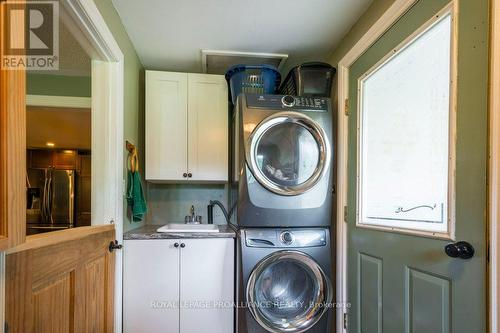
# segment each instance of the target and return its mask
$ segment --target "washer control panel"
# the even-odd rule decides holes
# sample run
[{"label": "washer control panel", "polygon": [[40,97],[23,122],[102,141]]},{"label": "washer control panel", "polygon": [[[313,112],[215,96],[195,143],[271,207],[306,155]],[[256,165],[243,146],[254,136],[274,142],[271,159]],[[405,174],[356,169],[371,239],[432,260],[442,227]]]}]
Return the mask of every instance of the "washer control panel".
[{"label": "washer control panel", "polygon": [[292,244],[294,240],[294,234],[289,231],[282,231],[280,235],[280,239],[283,244],[288,245]]},{"label": "washer control panel", "polygon": [[326,112],[329,110],[330,100],[329,98],[321,97],[302,97],[286,95],[272,95],[250,94],[246,94],[247,108],[276,109],[284,110],[307,111]]},{"label": "washer control panel", "polygon": [[274,247],[281,248],[298,248],[311,247],[326,246],[327,229],[250,229],[242,231],[246,246],[249,247],[259,247],[270,248]]}]

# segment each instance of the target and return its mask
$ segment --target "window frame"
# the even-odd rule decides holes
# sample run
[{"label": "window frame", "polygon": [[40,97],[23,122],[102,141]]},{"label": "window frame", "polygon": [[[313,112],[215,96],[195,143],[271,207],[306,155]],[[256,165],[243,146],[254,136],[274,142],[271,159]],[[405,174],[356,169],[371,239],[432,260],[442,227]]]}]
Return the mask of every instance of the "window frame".
[{"label": "window frame", "polygon": [[[381,59],[358,78],[357,87],[357,151],[356,218],[356,227],[434,238],[449,240],[455,240],[455,225],[456,211],[455,188],[456,152],[456,126],[457,74],[457,30],[458,32],[457,8],[453,1],[426,22],[389,52]],[[448,208],[447,231],[443,232],[373,224],[363,223],[361,214],[362,206],[362,158],[363,153],[362,146],[362,125],[363,121],[362,98],[362,88],[363,82],[375,72],[389,62],[408,46],[417,40],[445,17],[450,15],[451,22],[450,51],[450,91],[449,110],[448,157]]]}]

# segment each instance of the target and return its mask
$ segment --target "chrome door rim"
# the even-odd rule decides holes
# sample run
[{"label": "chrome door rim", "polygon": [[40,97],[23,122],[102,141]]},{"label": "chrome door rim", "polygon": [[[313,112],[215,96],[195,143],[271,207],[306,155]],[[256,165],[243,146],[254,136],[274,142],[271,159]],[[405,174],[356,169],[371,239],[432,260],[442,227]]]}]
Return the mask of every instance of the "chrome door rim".
[{"label": "chrome door rim", "polygon": [[[254,319],[264,328],[268,331],[274,333],[301,333],[307,331],[317,323],[326,312],[329,304],[332,300],[333,296],[332,286],[330,281],[316,261],[308,255],[299,251],[283,250],[271,254],[260,261],[253,270],[249,278],[246,289],[246,295],[249,309]],[[285,323],[281,322],[281,326],[271,321],[264,315],[259,310],[255,296],[255,285],[260,274],[271,264],[284,259],[293,260],[299,262],[309,268],[313,273],[319,284],[318,292],[314,304],[316,305],[310,308],[306,315],[301,318],[290,320]],[[318,306],[323,303],[325,306]]]},{"label": "chrome door rim", "polygon": [[[247,163],[253,175],[262,186],[276,194],[291,196],[302,194],[314,187],[327,171],[330,163],[330,145],[325,132],[316,122],[307,116],[297,112],[286,111],[277,113],[264,119],[254,130],[249,136],[247,146],[246,153]],[[297,124],[307,129],[317,142],[319,149],[319,162],[312,176],[308,178],[305,182],[292,186],[284,186],[277,184],[266,177],[258,167],[256,159],[256,149],[261,138],[268,130],[283,123],[292,123]]]}]

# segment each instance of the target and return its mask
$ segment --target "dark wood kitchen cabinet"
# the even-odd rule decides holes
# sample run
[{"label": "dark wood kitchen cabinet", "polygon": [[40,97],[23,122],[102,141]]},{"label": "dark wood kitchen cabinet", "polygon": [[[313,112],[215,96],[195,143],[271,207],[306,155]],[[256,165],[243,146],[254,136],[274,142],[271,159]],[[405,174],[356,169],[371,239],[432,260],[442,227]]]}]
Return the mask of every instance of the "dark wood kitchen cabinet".
[{"label": "dark wood kitchen cabinet", "polygon": [[77,159],[78,155],[76,151],[72,150],[61,150],[35,149],[29,149],[27,155],[28,163],[28,167],[31,168],[41,169],[50,168],[65,170],[69,169],[71,170],[76,169],[77,165]]},{"label": "dark wood kitchen cabinet", "polygon": [[72,150],[63,150],[61,151],[54,151],[53,156],[53,167],[56,169],[75,169],[77,164],[77,158],[78,156],[76,151]]},{"label": "dark wood kitchen cabinet", "polygon": [[28,152],[27,156],[28,162],[28,167],[33,168],[39,169],[52,167],[53,163],[53,155],[51,150],[33,149],[29,149]]},{"label": "dark wood kitchen cabinet", "polygon": [[76,211],[76,227],[85,226],[91,226],[91,154],[78,154],[77,173],[77,184]]}]

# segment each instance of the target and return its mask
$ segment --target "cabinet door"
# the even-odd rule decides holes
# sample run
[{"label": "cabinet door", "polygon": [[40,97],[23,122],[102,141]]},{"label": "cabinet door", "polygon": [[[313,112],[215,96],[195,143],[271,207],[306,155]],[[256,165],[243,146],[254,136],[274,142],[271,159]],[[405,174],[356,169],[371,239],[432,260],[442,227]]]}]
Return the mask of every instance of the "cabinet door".
[{"label": "cabinet door", "polygon": [[34,168],[48,168],[53,167],[54,163],[53,162],[53,151],[51,150],[41,150],[35,149],[33,150],[29,150],[29,167]]},{"label": "cabinet door", "polygon": [[179,332],[179,262],[180,250],[173,245],[179,240],[124,240],[124,269],[123,282],[124,297],[123,310],[123,333],[138,333]]},{"label": "cabinet door", "polygon": [[189,74],[188,77],[189,91],[188,110],[188,170],[191,175],[190,180],[203,181],[208,181],[227,182],[228,178],[228,96],[227,83],[223,75]]},{"label": "cabinet door", "polygon": [[145,119],[146,127],[145,131],[146,149],[146,179],[153,181],[186,180],[183,174],[187,172],[187,73],[146,71],[146,110]]},{"label": "cabinet door", "polygon": [[91,176],[91,155],[86,155],[80,154],[77,159],[78,163],[76,164],[78,164],[77,168],[79,176]]},{"label": "cabinet door", "polygon": [[181,304],[180,317],[180,333],[233,333],[233,308],[232,303],[234,299],[234,240],[229,238],[221,238],[219,239],[192,239],[180,240],[186,245],[181,250],[180,295]]},{"label": "cabinet door", "polygon": [[70,150],[65,150],[61,151],[55,151],[53,157],[53,167],[57,169],[76,169],[77,159],[77,155],[76,151]]},{"label": "cabinet door", "polygon": [[77,161],[77,179],[76,200],[77,205],[76,210],[76,227],[85,226],[91,226],[91,155],[79,155]]}]

